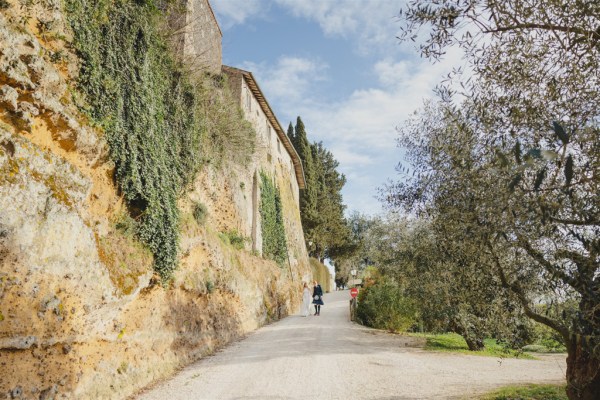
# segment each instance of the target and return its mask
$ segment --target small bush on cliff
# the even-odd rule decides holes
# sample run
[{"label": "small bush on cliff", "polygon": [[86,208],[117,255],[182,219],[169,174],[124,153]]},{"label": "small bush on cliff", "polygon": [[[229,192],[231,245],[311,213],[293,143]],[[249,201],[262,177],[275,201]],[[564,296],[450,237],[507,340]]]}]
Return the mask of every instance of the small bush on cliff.
[{"label": "small bush on cliff", "polygon": [[239,251],[245,247],[245,243],[250,240],[246,237],[245,237],[235,230],[231,230],[229,231],[220,233],[219,235],[221,239],[225,244],[230,245]]},{"label": "small bush on cliff", "polygon": [[208,215],[208,211],[206,206],[202,203],[195,203],[193,207],[193,214],[194,218],[199,225],[203,225],[206,221]]},{"label": "small bush on cliff", "polygon": [[283,219],[283,213],[281,197],[278,189],[269,177],[265,173],[261,172],[261,194],[260,209],[262,233],[262,245],[263,255],[274,260],[282,267],[288,259],[288,252]]},{"label": "small bush on cliff", "polygon": [[230,89],[226,74],[218,76],[206,76],[198,82],[197,88],[201,98],[199,111],[203,120],[205,135],[202,143],[204,152],[204,161],[219,167],[229,162],[233,162],[242,165],[248,162],[255,149],[256,133],[250,123],[243,117],[243,113],[238,100],[234,96]]}]

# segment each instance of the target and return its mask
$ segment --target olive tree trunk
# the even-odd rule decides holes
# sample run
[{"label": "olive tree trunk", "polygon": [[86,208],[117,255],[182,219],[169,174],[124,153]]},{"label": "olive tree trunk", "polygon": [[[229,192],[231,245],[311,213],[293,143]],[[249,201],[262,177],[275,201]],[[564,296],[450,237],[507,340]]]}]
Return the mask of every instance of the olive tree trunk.
[{"label": "olive tree trunk", "polygon": [[570,400],[596,400],[600,398],[600,358],[594,355],[593,348],[590,343],[586,341],[586,337],[574,334],[568,346],[567,369],[566,377],[567,379],[567,394]]}]

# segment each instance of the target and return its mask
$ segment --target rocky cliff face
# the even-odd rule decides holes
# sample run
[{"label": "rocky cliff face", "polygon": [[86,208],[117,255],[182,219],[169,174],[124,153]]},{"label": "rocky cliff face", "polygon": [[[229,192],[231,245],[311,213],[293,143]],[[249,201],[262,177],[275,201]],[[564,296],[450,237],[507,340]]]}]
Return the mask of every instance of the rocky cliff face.
[{"label": "rocky cliff face", "polygon": [[[138,242],[128,228],[128,213],[115,185],[103,133],[92,127],[73,104],[73,84],[78,69],[76,57],[69,51],[69,35],[58,0],[39,2],[0,1],[0,398],[21,399],[120,399],[269,321],[281,317],[294,310],[300,300],[300,281],[310,274],[305,248],[294,250],[294,267],[284,268],[228,243],[221,233],[236,228],[247,211],[240,208],[251,184],[240,186],[240,167],[205,168],[197,178],[193,188],[179,201],[182,215],[181,261],[170,286],[160,285],[152,269],[152,254]],[[193,205],[200,201],[207,206],[207,222],[199,222],[193,217]],[[288,224],[288,234],[294,243],[303,243],[299,221]]]}]

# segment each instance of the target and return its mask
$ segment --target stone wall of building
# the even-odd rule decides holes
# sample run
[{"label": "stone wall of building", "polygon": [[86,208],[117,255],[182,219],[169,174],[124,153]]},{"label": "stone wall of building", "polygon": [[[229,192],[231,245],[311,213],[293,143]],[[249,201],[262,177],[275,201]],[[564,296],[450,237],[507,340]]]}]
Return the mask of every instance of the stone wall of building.
[{"label": "stone wall of building", "polygon": [[204,69],[216,74],[220,73],[222,62],[222,34],[214,14],[208,0],[188,0],[188,5],[186,35],[184,54],[186,58],[194,65],[200,66]]},{"label": "stone wall of building", "polygon": [[280,192],[284,208],[284,221],[289,252],[289,261],[292,269],[302,260],[306,260],[308,256],[301,223],[299,207],[299,184],[290,153],[286,149],[276,130],[282,127],[275,127],[266,114],[263,108],[251,89],[248,81],[241,70],[229,67],[223,67],[228,77],[228,84],[235,97],[239,99],[244,116],[253,126],[257,135],[257,150],[250,165],[246,169],[253,174],[245,176],[245,185],[249,188],[246,200],[247,205],[241,208],[249,211],[241,218],[244,222],[240,230],[253,239],[253,249],[260,253],[262,245],[259,211],[257,202],[260,197],[260,173],[264,172],[274,179]]},{"label": "stone wall of building", "polygon": [[172,45],[175,50],[193,70],[210,72],[214,74],[219,74],[221,70],[222,58],[222,33],[210,4],[208,0],[180,0],[178,4],[173,7],[169,19],[170,30],[173,32],[171,38]]}]

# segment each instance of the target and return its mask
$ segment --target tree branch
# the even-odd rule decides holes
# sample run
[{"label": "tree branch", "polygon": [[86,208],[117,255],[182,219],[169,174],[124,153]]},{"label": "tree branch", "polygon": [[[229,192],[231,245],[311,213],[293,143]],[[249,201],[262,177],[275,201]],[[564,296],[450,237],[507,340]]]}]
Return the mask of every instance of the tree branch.
[{"label": "tree branch", "polygon": [[530,302],[521,286],[517,282],[511,283],[509,282],[500,261],[493,248],[493,246],[487,239],[486,243],[498,271],[502,286],[516,294],[519,301],[523,307],[526,315],[530,318],[555,330],[565,339],[565,343],[569,344],[569,330],[562,324],[560,322],[540,314],[534,311],[530,304]]},{"label": "tree branch", "polygon": [[558,218],[550,216],[549,217],[551,221],[567,225],[586,226],[594,226],[598,225],[598,220],[589,218],[584,220],[568,219]]},{"label": "tree branch", "polygon": [[538,29],[550,31],[558,31],[568,33],[573,33],[580,36],[590,37],[594,42],[600,40],[600,32],[596,31],[590,31],[583,29],[575,27],[568,27],[557,25],[546,24],[530,23],[516,23],[513,25],[503,26],[492,29],[484,30],[483,33],[495,33],[506,32],[516,30],[527,30]]},{"label": "tree branch", "polygon": [[527,253],[532,258],[541,265],[549,272],[555,275],[561,279],[565,284],[569,285],[574,288],[579,292],[583,294],[584,289],[578,282],[545,258],[543,254],[532,247],[530,243],[520,235],[517,235],[518,240],[520,247],[524,249]]}]

